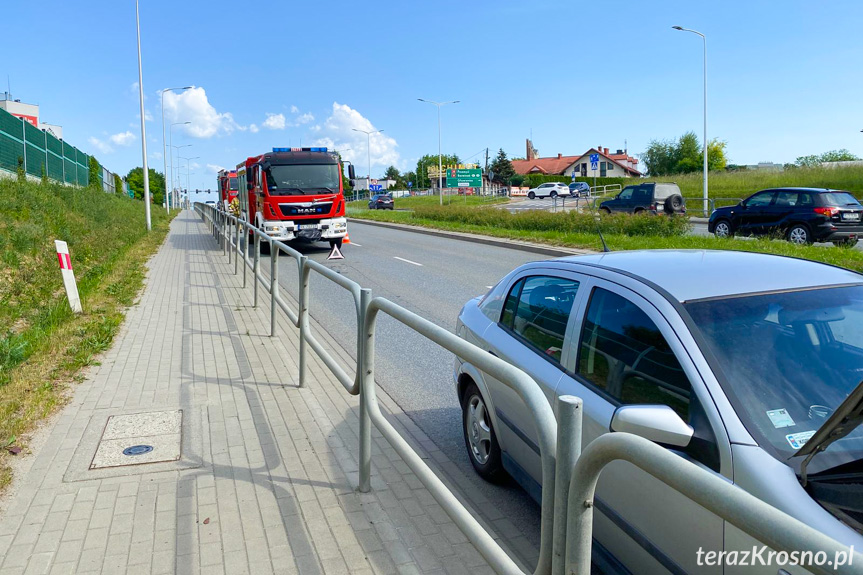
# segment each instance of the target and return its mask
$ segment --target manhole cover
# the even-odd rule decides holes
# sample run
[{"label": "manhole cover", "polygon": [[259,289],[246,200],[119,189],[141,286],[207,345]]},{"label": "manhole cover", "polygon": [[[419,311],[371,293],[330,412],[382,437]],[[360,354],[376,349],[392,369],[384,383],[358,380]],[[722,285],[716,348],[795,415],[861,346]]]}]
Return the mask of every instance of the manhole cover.
[{"label": "manhole cover", "polygon": [[162,462],[177,461],[181,458],[182,428],[182,410],[154,412],[112,416],[108,418],[95,454],[90,465],[90,469],[96,469]]},{"label": "manhole cover", "polygon": [[127,456],[133,456],[140,455],[151,452],[153,450],[153,446],[147,445],[135,445],[127,448],[123,450],[123,454]]}]

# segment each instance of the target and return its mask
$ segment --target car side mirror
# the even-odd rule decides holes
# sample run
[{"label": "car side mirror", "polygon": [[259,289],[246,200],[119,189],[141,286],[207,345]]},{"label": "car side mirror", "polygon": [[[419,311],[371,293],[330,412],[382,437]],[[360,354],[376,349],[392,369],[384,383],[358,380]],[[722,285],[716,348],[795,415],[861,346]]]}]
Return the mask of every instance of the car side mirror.
[{"label": "car side mirror", "polygon": [[611,431],[631,433],[657,443],[679,447],[684,447],[688,446],[694,434],[694,430],[671,408],[665,405],[625,405],[618,408],[613,415],[611,422]]}]

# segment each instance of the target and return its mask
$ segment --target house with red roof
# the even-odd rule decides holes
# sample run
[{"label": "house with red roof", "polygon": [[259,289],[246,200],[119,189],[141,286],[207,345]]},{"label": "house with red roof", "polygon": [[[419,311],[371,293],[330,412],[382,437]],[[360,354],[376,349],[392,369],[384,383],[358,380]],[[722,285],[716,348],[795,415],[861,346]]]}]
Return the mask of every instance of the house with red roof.
[{"label": "house with red roof", "polygon": [[[564,156],[558,153],[556,157],[531,157],[532,145],[528,141],[528,159],[511,161],[516,173],[523,175],[534,174],[571,176],[574,170],[577,177],[587,177],[591,176],[604,177],[641,177],[642,173],[638,169],[638,159],[629,155],[625,150],[618,149],[615,153],[610,153],[609,148],[598,147],[592,148],[583,154],[575,156]],[[596,173],[591,168],[590,158],[591,154],[598,154],[599,158]]]}]

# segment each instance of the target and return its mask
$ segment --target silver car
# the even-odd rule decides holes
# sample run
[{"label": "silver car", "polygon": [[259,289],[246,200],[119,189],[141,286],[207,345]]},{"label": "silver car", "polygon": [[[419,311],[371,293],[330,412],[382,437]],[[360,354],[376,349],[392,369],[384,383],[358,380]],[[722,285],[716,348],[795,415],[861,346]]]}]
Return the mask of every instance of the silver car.
[{"label": "silver car", "polygon": [[[863,399],[863,274],[809,261],[746,252],[670,251],[614,252],[525,264],[506,276],[486,295],[466,303],[458,318],[458,335],[531,374],[554,408],[556,395],[574,395],[584,399],[584,444],[609,431],[629,431],[644,436],[849,546],[863,550],[863,430],[857,428]],[[604,470],[597,490],[595,531],[597,558],[607,572],[662,573],[783,573],[775,566],[705,565],[703,553],[753,549],[759,542],[628,463],[618,461]],[[508,473],[539,501],[541,473],[535,426],[527,409],[515,392],[457,357],[454,376],[462,407],[466,447],[475,470],[489,481]],[[786,573],[806,573],[799,567],[784,566]]]}]

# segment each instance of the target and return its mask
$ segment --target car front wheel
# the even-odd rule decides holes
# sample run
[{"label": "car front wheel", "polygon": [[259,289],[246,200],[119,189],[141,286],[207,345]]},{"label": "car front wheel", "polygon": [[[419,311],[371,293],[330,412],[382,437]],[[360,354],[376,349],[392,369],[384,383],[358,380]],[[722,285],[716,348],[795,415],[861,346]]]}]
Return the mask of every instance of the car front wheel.
[{"label": "car front wheel", "polygon": [[528,194],[528,198],[532,200],[535,199],[536,196],[534,192],[529,192]]},{"label": "car front wheel", "polygon": [[465,441],[471,463],[478,474],[484,479],[491,482],[499,481],[504,474],[501,462],[501,451],[493,427],[489,411],[481,394],[475,384],[471,383],[466,390],[462,404],[463,412],[463,426]]},{"label": "car front wheel", "polygon": [[809,230],[805,225],[797,224],[788,229],[787,236],[787,240],[792,243],[798,245],[804,245],[811,244],[812,242],[811,234]]},{"label": "car front wheel", "polygon": [[714,230],[714,236],[722,238],[728,238],[733,237],[733,230],[729,221],[725,220],[721,220],[716,223]]}]

